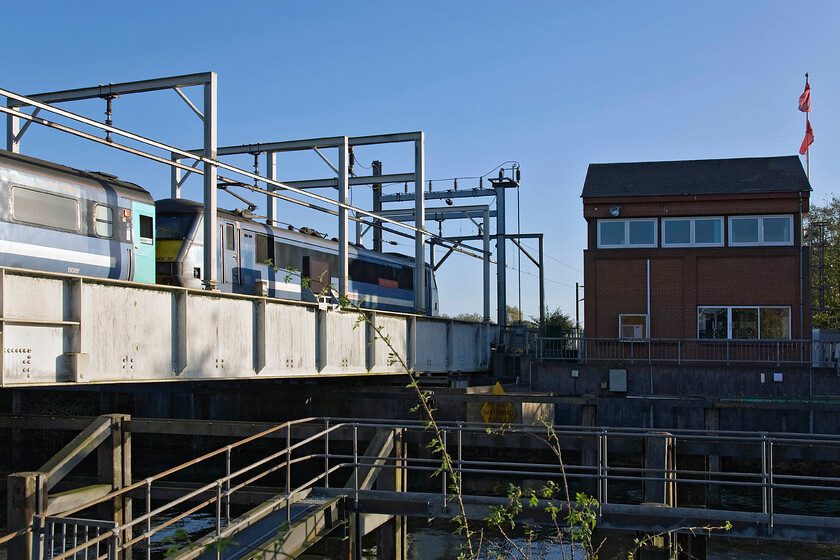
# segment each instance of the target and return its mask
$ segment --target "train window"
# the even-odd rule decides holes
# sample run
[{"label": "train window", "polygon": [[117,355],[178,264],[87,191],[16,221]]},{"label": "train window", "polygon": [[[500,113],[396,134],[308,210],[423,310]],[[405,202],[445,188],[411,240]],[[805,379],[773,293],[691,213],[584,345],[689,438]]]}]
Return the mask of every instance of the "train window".
[{"label": "train window", "polygon": [[225,226],[225,249],[232,251],[235,251],[235,229],[233,223],[226,223]]},{"label": "train window", "polygon": [[143,243],[150,244],[154,242],[153,231],[154,233],[153,217],[144,215],[139,215],[140,237],[140,241]]},{"label": "train window", "polygon": [[13,187],[11,191],[12,205],[12,216],[17,221],[73,232],[79,231],[79,206],[77,200],[67,197],[20,187]]},{"label": "train window", "polygon": [[272,265],[274,264],[273,257],[273,239],[266,235],[257,233],[255,236],[255,263]]},{"label": "train window", "polygon": [[96,204],[94,207],[94,229],[97,236],[105,238],[109,238],[113,237],[113,213],[112,208],[101,204]]}]

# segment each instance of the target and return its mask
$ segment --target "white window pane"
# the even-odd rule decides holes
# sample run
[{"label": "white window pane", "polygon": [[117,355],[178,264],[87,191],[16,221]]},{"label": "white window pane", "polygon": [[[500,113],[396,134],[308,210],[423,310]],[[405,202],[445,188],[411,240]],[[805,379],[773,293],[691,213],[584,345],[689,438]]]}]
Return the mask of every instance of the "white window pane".
[{"label": "white window pane", "polygon": [[691,244],[691,220],[667,220],[663,222],[663,244]]},{"label": "white window pane", "polygon": [[694,221],[695,233],[695,243],[700,244],[721,244],[722,230],[722,219],[698,219]]},{"label": "white window pane", "polygon": [[791,220],[787,217],[766,217],[762,219],[764,243],[791,243]]},{"label": "white window pane", "polygon": [[733,218],[730,222],[731,231],[730,234],[733,243],[758,243],[758,218]]},{"label": "white window pane", "polygon": [[631,221],[629,224],[629,245],[651,245],[655,244],[655,223],[652,221]]},{"label": "white window pane", "polygon": [[600,245],[625,245],[625,223],[622,219],[618,221],[607,221],[599,222],[600,232]]}]

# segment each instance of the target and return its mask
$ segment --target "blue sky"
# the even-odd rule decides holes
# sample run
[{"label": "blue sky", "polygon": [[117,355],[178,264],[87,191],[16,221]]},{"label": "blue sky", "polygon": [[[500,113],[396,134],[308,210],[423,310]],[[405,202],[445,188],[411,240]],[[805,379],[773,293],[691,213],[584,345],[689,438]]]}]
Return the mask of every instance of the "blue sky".
[{"label": "blue sky", "polygon": [[[840,3],[832,1],[576,2],[540,1],[358,2],[37,2],[16,8],[4,35],[7,55],[0,66],[0,87],[24,94],[208,71],[218,72],[220,146],[341,135],[351,136],[422,130],[426,135],[426,170],[428,179],[480,176],[508,159],[521,163],[520,216],[522,233],[545,233],[547,305],[574,315],[574,284],[581,281],[585,230],[580,195],[588,163],[789,155],[796,153],[804,133],[804,116],[796,108],[807,71],[811,77],[815,139],[811,154],[812,203],[822,203],[833,194],[840,171],[837,54],[840,50]],[[21,152],[76,167],[106,171],[147,187],[158,199],[169,195],[168,168],[48,130],[34,127],[25,136]],[[172,91],[122,97],[114,101],[114,125],[183,148],[201,147],[200,122]],[[449,258],[438,273],[443,313],[481,312],[481,262],[462,256]],[[313,153],[280,160],[281,179],[326,177],[329,171]],[[411,170],[410,150],[357,151],[361,165],[381,158],[385,173]],[[521,301],[526,316],[538,315],[536,268],[522,258]],[[283,205],[284,221],[313,226],[335,236],[335,221]],[[520,296],[516,256],[509,245],[508,303],[518,304]],[[64,104],[65,108],[104,121],[102,100]],[[516,230],[516,192],[508,196],[508,231]],[[369,209],[368,189],[354,186],[353,203]],[[445,234],[475,233],[466,222],[445,224]],[[190,184],[184,196],[201,199],[198,180]],[[233,208],[240,203],[221,193],[220,204]],[[232,158],[229,163],[249,168],[251,160]],[[199,103],[200,91],[186,91]],[[401,247],[411,254],[410,240]]]}]

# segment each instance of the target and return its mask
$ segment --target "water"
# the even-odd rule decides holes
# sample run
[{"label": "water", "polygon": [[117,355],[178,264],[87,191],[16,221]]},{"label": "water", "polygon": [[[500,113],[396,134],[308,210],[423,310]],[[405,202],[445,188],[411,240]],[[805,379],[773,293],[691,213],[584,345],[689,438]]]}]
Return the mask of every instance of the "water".
[{"label": "water", "polygon": [[[840,546],[832,545],[805,545],[796,543],[772,541],[753,541],[729,538],[722,536],[714,536],[708,540],[706,560],[833,560],[840,559]],[[463,540],[451,532],[446,523],[434,522],[430,524],[410,524],[409,528],[407,560],[456,560],[461,551],[459,547]],[[633,548],[633,538],[630,533],[610,532],[600,532],[596,531],[595,541],[603,544],[599,554],[600,560],[626,559],[628,551]],[[571,556],[567,547],[565,551],[559,546],[551,544],[542,539],[529,557],[542,560],[569,560]],[[375,560],[375,549],[367,549],[364,560]],[[525,546],[525,540],[520,537],[514,539],[518,546]],[[502,539],[490,538],[491,543],[500,547]],[[577,559],[583,558],[576,554]]]}]

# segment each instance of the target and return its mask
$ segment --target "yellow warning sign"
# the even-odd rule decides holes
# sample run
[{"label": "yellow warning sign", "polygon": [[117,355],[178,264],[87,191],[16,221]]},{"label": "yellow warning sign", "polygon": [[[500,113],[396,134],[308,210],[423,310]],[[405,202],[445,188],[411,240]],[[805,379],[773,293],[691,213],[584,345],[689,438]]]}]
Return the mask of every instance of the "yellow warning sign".
[{"label": "yellow warning sign", "polygon": [[[497,402],[485,402],[480,411],[480,413],[485,422],[496,424],[508,424],[513,422],[515,418],[515,411],[512,403],[508,402]],[[492,395],[504,395],[506,394],[498,381],[492,389]]]}]

